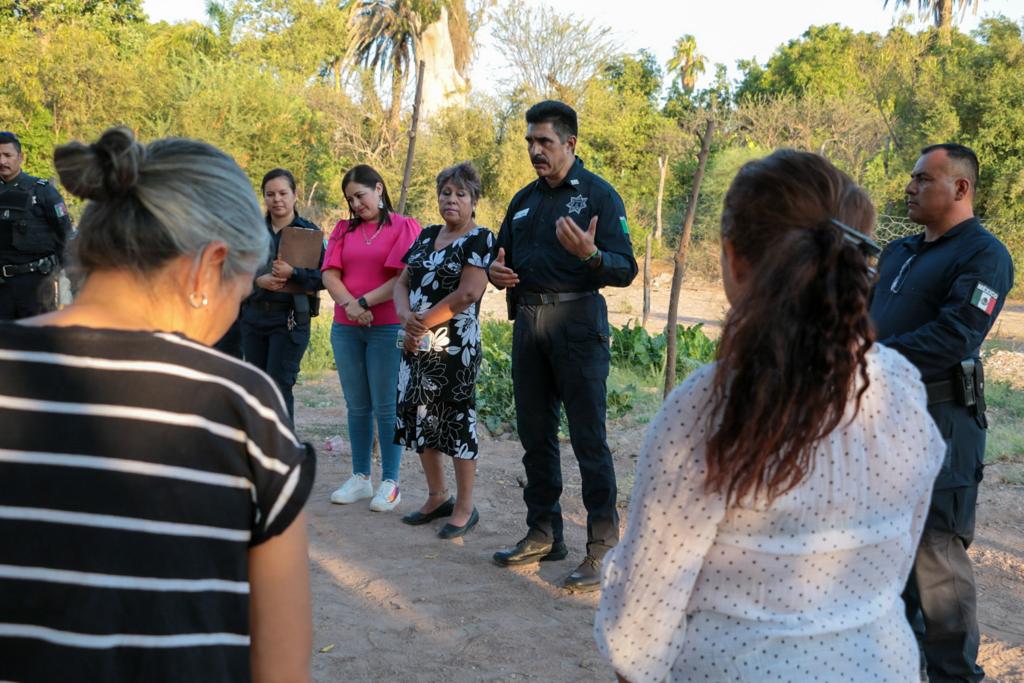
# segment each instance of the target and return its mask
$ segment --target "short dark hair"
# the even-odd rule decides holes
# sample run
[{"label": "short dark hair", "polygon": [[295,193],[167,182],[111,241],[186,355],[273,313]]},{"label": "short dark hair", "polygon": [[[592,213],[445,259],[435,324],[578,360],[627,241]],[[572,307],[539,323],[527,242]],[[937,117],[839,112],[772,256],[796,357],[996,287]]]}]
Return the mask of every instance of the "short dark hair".
[{"label": "short dark hair", "polygon": [[968,180],[971,182],[972,190],[976,190],[979,177],[980,169],[979,162],[977,156],[973,150],[963,145],[955,143],[942,143],[926,146],[921,151],[921,155],[923,156],[937,150],[945,150],[948,156],[959,163],[966,168]]},{"label": "short dark hair", "polygon": [[442,170],[436,177],[436,190],[439,195],[445,184],[450,182],[457,187],[463,189],[469,193],[473,202],[477,202],[481,196],[482,182],[480,176],[472,162],[465,161]]},{"label": "short dark hair", "polygon": [[525,114],[525,119],[528,124],[550,123],[563,143],[571,136],[578,136],[578,119],[576,111],[563,102],[554,100],[545,100],[530,107]]},{"label": "short dark hair", "polygon": [[13,132],[5,131],[0,131],[0,145],[5,144],[13,144],[18,154],[21,154],[22,150],[21,144],[17,136]]},{"label": "short dark hair", "polygon": [[268,171],[264,176],[261,183],[261,193],[265,192],[265,188],[268,182],[277,178],[283,177],[286,178],[292,191],[295,192],[297,188],[296,180],[291,172],[283,168],[278,167]]}]

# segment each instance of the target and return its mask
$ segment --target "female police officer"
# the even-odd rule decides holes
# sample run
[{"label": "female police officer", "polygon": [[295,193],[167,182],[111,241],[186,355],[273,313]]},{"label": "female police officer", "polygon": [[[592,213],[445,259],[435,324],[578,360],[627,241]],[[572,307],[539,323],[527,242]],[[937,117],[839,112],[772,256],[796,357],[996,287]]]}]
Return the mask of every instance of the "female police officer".
[{"label": "female police officer", "polygon": [[[268,373],[278,386],[284,398],[290,416],[294,419],[294,402],[292,391],[302,357],[310,340],[310,319],[317,314],[319,301],[317,292],[323,288],[319,269],[295,267],[278,258],[282,228],[291,227],[320,231],[318,226],[298,215],[296,211],[296,182],[291,172],[276,167],[264,176],[261,187],[266,207],[266,225],[272,236],[271,250],[265,263],[256,273],[254,292],[244,304],[241,315],[244,358]],[[321,247],[320,264],[324,260]]]}]

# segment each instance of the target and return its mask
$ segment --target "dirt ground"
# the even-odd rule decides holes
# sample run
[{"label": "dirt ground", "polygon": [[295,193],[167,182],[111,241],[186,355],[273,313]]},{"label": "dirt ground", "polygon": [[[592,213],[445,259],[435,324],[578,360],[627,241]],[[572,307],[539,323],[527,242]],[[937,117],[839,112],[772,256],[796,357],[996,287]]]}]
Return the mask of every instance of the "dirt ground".
[{"label": "dirt ground", "polygon": [[[328,495],[351,473],[349,453],[324,451],[326,438],[344,431],[344,409],[337,377],[329,375],[296,387],[297,424],[300,437],[316,444],[320,456],[317,483],[308,506],[314,617],[314,680],[323,683],[341,681],[612,681],[614,676],[597,651],[591,634],[597,595],[567,595],[557,585],[584,556],[585,514],[580,499],[580,477],[568,443],[562,443],[565,489],[562,498],[570,556],[566,560],[513,569],[492,565],[491,553],[521,538],[525,530],[519,442],[506,437],[484,438],[475,491],[481,522],[466,538],[442,542],[434,535],[444,520],[420,527],[402,525],[399,516],[418,507],[427,492],[416,455],[407,453],[402,468],[402,505],[393,513],[370,513],[366,502],[347,506],[331,505]],[[992,681],[1024,683],[1024,487],[997,483],[1000,465],[992,465],[980,494],[976,539],[971,549],[979,590],[979,617],[983,634],[981,661]],[[1004,310],[997,332],[1003,369],[988,374],[993,379],[1004,377],[1024,389],[1024,304],[1016,303]],[[719,286],[686,286],[680,309],[680,323],[703,322],[714,335],[727,304]],[[620,505],[623,519],[643,427],[612,425],[609,439],[620,483]],[[612,321],[619,325],[641,314],[642,288],[610,292],[609,305]],[[653,311],[667,310],[668,278],[662,265],[653,296]],[[503,315],[503,297],[490,292],[485,298],[485,315]],[[665,314],[651,316],[648,326],[653,332],[664,326]]]}]

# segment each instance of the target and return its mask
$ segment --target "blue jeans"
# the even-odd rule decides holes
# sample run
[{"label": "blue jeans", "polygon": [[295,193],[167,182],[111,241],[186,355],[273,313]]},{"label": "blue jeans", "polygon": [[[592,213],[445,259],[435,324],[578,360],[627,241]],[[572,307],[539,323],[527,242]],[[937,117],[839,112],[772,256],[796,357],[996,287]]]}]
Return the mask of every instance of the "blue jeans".
[{"label": "blue jeans", "polygon": [[402,451],[402,447],[393,443],[394,439],[398,373],[401,354],[396,345],[399,325],[357,326],[334,323],[331,332],[331,343],[347,408],[349,435],[353,459],[353,474],[370,475],[374,416],[377,422],[378,438],[382,459],[382,478],[398,482]]}]

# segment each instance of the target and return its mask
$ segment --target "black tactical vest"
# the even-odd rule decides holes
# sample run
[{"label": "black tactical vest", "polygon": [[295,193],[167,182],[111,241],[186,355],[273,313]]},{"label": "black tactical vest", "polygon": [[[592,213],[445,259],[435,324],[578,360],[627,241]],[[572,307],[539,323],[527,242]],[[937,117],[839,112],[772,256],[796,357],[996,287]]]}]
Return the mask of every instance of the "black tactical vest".
[{"label": "black tactical vest", "polygon": [[[28,255],[38,255],[43,256],[55,253],[59,247],[58,236],[46,218],[45,194],[46,182],[27,175],[22,175],[23,181],[16,186],[12,185],[0,186],[0,245]],[[19,187],[30,183],[29,188]]]}]

